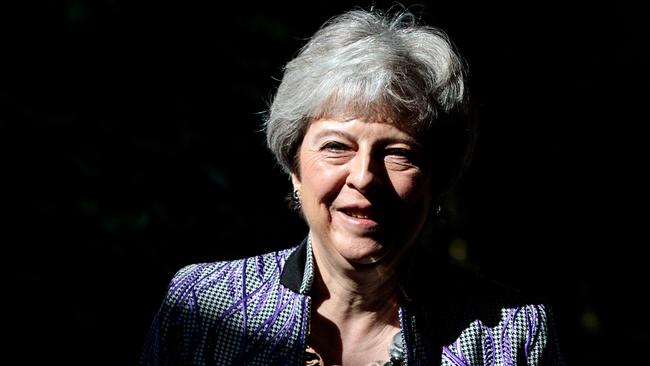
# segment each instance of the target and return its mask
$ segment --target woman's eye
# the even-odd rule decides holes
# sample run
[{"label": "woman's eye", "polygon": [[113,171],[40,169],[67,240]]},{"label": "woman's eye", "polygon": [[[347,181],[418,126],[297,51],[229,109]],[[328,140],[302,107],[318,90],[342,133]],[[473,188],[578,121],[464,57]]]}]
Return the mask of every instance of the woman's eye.
[{"label": "woman's eye", "polygon": [[345,144],[338,142],[327,142],[321,147],[321,151],[339,152],[347,150],[348,148]]},{"label": "woman's eye", "polygon": [[414,151],[410,149],[398,148],[392,148],[385,151],[385,161],[395,166],[406,167],[417,167],[421,165],[420,156]]},{"label": "woman's eye", "polygon": [[406,159],[411,159],[413,156],[413,152],[407,149],[398,148],[394,148],[392,149],[388,149],[386,153],[388,154],[386,155],[398,157]]}]

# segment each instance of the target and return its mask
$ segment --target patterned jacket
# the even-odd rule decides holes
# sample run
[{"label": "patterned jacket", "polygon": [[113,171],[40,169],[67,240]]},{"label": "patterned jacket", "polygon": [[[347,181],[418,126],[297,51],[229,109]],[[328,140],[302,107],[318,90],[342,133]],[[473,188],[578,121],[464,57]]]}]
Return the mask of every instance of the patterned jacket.
[{"label": "patterned jacket", "polygon": [[[306,339],[309,332],[311,299],[309,295],[314,273],[311,248],[306,239],[300,246],[240,260],[190,265],[180,270],[171,281],[165,298],[152,324],[141,358],[141,366],[176,365],[288,365],[303,366],[305,362]],[[406,347],[406,365],[563,365],[557,350],[550,309],[538,301],[533,301],[511,290],[450,266],[434,266],[429,262],[418,261],[418,256],[414,256],[400,282],[405,300],[399,312],[403,343]],[[441,268],[432,274],[431,267]],[[434,278],[443,279],[435,283]]]}]

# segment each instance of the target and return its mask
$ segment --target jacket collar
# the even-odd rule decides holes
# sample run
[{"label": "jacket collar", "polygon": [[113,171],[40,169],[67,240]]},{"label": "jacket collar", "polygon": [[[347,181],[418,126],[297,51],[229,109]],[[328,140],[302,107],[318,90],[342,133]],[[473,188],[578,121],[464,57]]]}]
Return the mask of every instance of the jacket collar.
[{"label": "jacket collar", "polygon": [[296,293],[307,295],[311,288],[314,274],[313,257],[311,245],[311,241],[308,236],[302,242],[289,256],[286,261],[281,273],[280,283],[287,288]]}]

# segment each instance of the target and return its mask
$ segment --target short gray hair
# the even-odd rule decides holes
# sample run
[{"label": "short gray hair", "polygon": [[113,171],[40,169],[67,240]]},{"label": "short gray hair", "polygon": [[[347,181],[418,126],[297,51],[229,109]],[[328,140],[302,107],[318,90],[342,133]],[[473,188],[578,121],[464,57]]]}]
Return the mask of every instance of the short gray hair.
[{"label": "short gray hair", "polygon": [[265,125],[268,146],[285,172],[297,172],[297,152],[310,122],[323,117],[348,116],[351,112],[354,117],[386,117],[418,133],[429,130],[443,117],[465,110],[467,96],[463,63],[445,33],[437,28],[418,24],[414,15],[406,10],[393,15],[374,10],[352,10],[329,20],[316,32],[295,58],[285,65],[284,75],[268,112]]}]

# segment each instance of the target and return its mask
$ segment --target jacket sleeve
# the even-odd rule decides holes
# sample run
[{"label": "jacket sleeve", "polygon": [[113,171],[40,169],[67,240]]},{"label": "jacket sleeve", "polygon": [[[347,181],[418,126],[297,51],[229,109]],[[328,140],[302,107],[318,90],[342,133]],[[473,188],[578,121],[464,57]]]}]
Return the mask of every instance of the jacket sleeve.
[{"label": "jacket sleeve", "polygon": [[[563,366],[565,364],[559,349],[557,336],[555,322],[550,306],[546,305],[535,305],[533,315],[527,312],[525,316],[530,316],[530,320],[527,321],[529,328],[531,324],[537,323],[539,326],[531,341],[529,353],[536,355],[538,357],[527,357],[529,365]],[[531,319],[535,317],[538,319]]]},{"label": "jacket sleeve", "polygon": [[192,266],[185,267],[177,272],[170,283],[164,298],[153,320],[146,338],[140,359],[140,366],[152,366],[183,365],[189,363],[189,357],[183,334],[183,330],[190,326],[192,321],[191,307],[187,307],[187,293],[192,291],[192,283],[187,279],[188,273],[192,273]]}]

